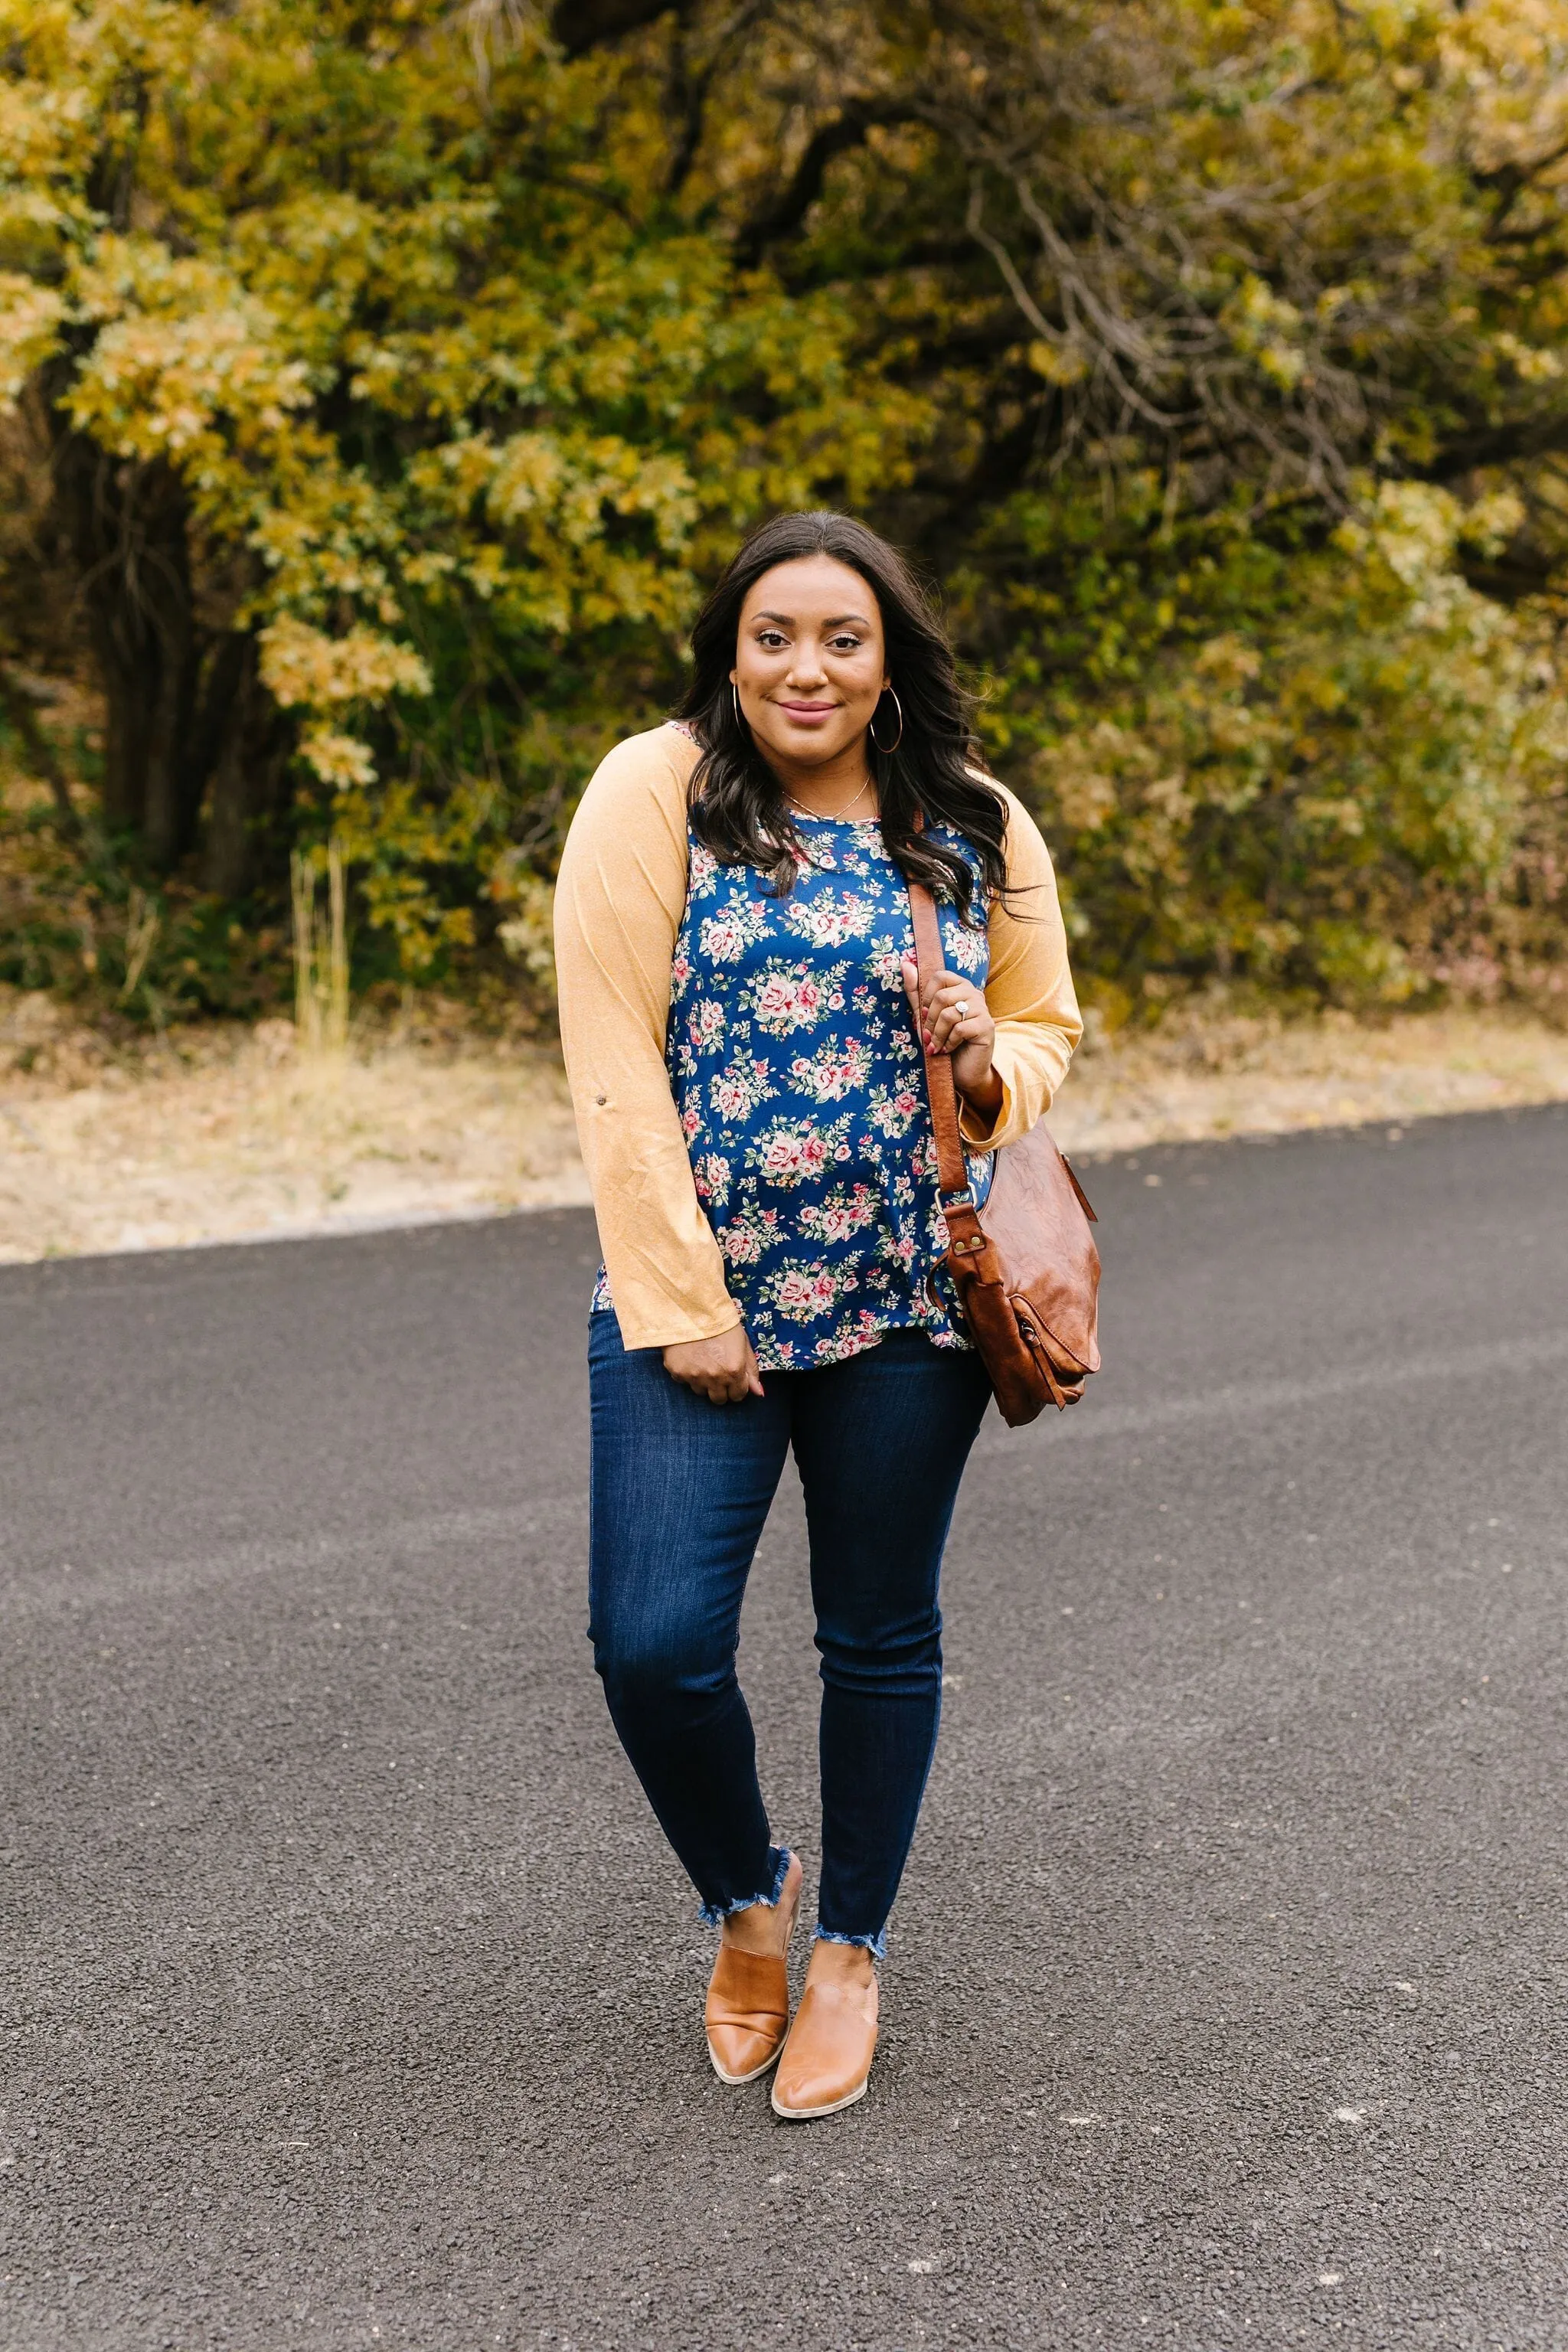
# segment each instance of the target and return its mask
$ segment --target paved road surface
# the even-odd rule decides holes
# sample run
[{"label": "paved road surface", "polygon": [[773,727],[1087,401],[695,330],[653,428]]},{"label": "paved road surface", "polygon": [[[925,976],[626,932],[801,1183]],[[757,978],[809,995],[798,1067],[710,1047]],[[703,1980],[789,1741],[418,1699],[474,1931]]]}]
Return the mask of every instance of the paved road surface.
[{"label": "paved road surface", "polygon": [[[11,2352],[686,2347],[1287,2346],[1568,2347],[1568,2135],[1564,2128],[1564,1599],[1568,1519],[1568,1110],[1266,1144],[1159,1151],[1102,1167],[1109,1372],[1068,1423],[983,1436],[950,1553],[948,1717],[886,1978],[887,2033],[871,2098],[836,2123],[791,2127],[710,2074],[698,2025],[707,1943],[608,1732],[584,1638],[584,1308],[592,1232],[574,1213],[390,1236],[44,1266],[0,1275],[1,1753],[0,2342]],[[778,1828],[811,1847],[814,1687],[797,1504],[772,1521],[747,1612],[746,1658]]]}]

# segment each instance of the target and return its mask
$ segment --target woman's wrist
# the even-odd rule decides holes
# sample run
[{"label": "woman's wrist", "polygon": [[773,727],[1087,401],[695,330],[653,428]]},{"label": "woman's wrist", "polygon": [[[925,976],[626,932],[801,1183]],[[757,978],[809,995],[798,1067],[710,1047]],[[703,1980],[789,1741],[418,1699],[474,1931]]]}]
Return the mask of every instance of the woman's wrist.
[{"label": "woman's wrist", "polygon": [[1003,1082],[993,1066],[985,1073],[983,1078],[966,1082],[954,1071],[956,1089],[965,1106],[985,1120],[994,1122],[1003,1107],[1005,1098]]}]

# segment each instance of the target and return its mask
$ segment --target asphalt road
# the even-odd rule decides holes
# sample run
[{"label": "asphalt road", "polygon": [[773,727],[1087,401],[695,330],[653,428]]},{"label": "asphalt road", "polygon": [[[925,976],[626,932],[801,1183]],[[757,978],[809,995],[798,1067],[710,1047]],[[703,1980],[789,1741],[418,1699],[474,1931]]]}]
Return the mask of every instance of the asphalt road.
[{"label": "asphalt road", "polygon": [[[0,1274],[0,2343],[13,2352],[658,2347],[1248,2346],[1568,2347],[1563,1799],[1568,1524],[1568,1109],[1278,1142],[1153,1151],[1092,1171],[1107,1257],[1106,1374],[1065,1423],[982,1433],[948,1559],[948,1713],[884,1979],[886,2032],[869,2099],[832,2123],[792,2127],[710,2073],[699,2022],[709,1943],[608,1730],[584,1636],[587,1218],[572,1213],[331,1242],[46,1265]],[[815,1685],[797,1500],[771,1521],[748,1606],[744,1660],[778,1831],[812,1851]]]}]

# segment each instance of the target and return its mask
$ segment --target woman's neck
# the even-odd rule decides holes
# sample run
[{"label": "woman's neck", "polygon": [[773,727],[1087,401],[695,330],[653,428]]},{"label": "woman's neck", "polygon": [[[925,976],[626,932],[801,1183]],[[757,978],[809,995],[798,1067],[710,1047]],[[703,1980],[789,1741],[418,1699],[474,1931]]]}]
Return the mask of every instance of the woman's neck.
[{"label": "woman's neck", "polygon": [[789,803],[811,815],[833,817],[847,814],[867,820],[878,814],[877,789],[862,738],[825,761],[805,765],[768,755],[768,761]]}]

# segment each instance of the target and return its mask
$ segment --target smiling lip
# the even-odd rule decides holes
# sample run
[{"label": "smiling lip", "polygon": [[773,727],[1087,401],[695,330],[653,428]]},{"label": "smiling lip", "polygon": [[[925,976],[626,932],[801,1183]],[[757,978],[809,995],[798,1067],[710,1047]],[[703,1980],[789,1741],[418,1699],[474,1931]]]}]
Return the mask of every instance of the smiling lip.
[{"label": "smiling lip", "polygon": [[831,714],[837,706],[828,703],[781,702],[778,707],[795,716],[807,718],[824,718]]}]

